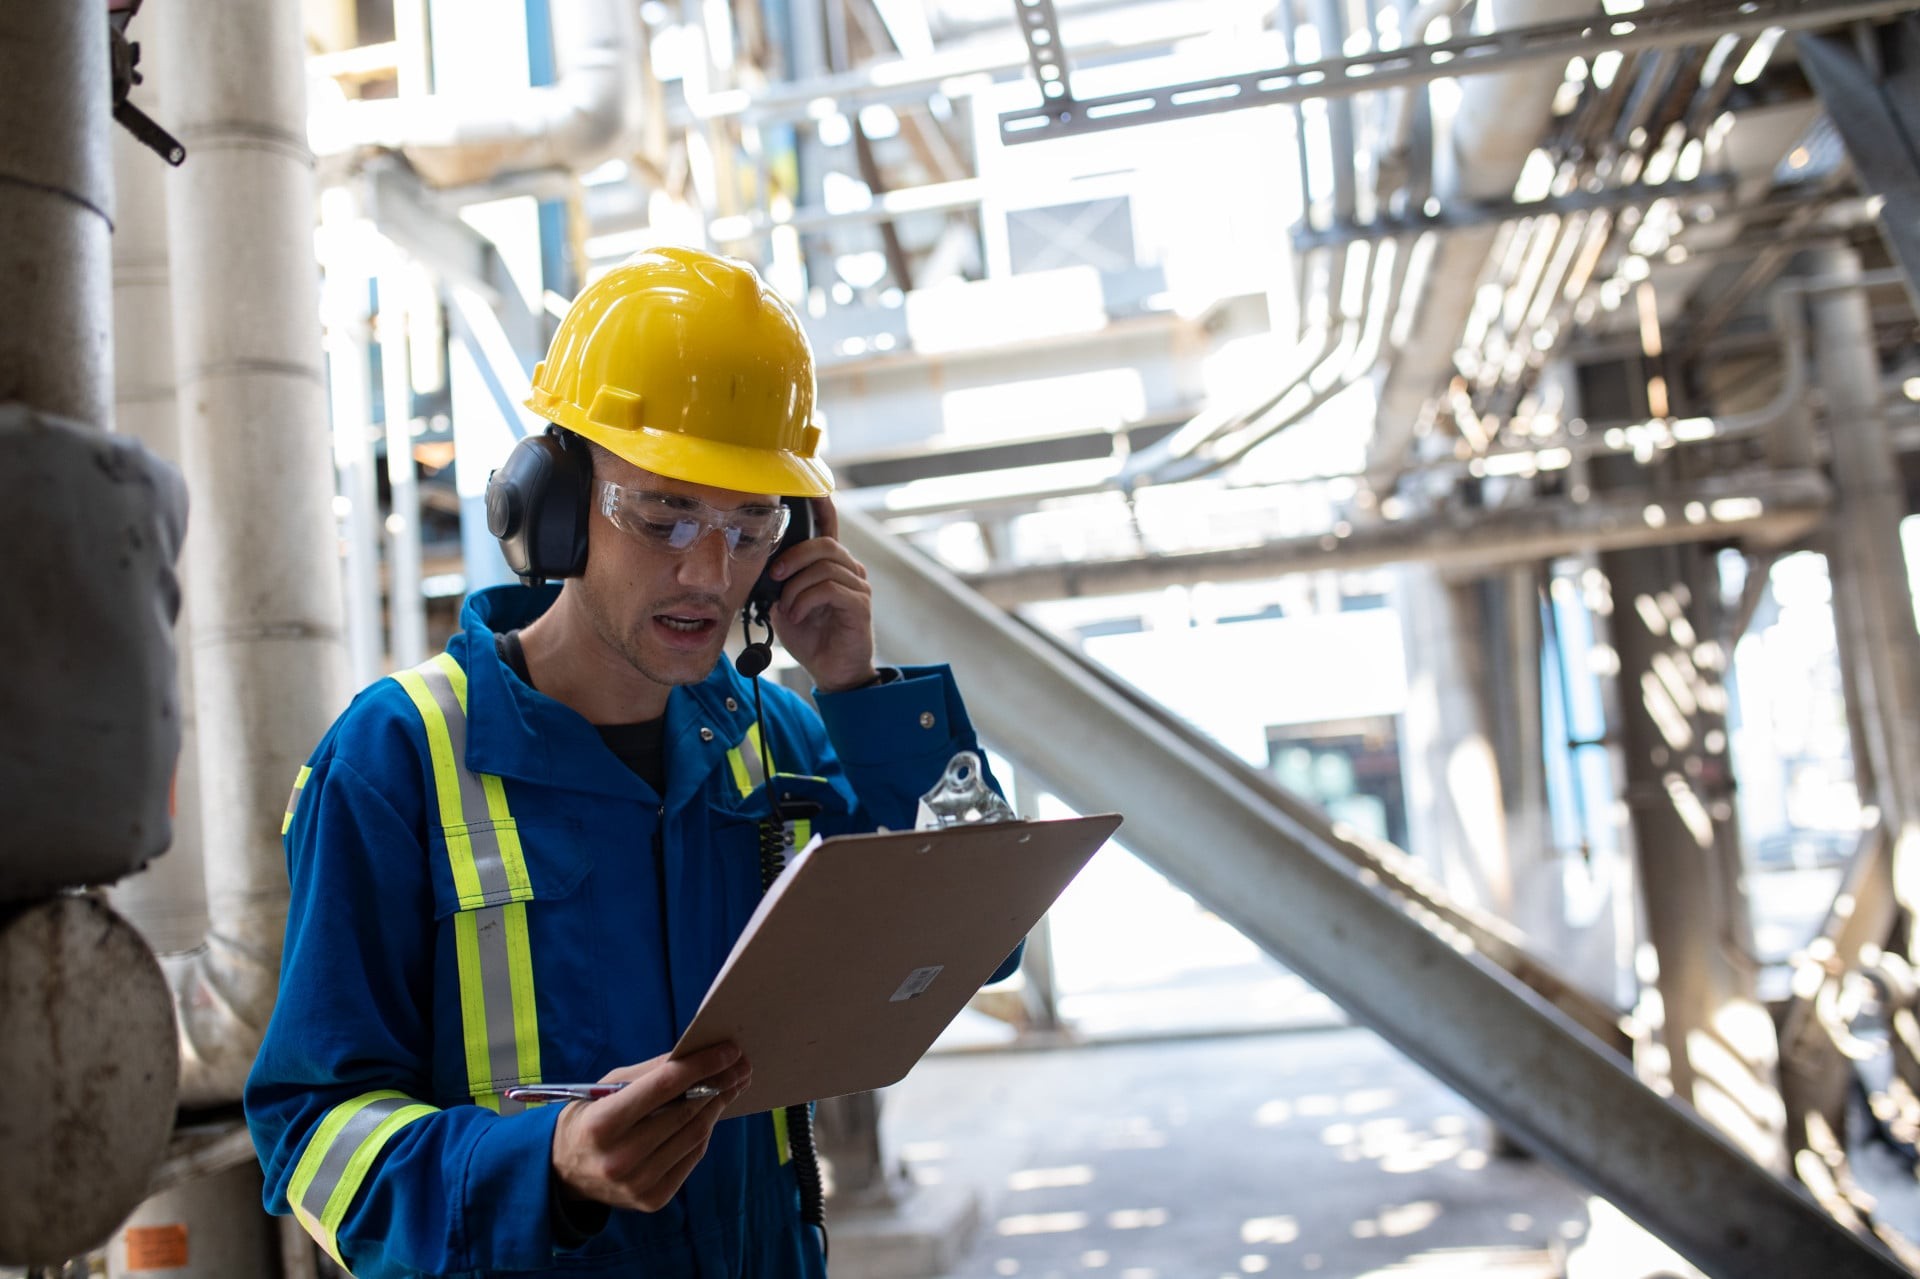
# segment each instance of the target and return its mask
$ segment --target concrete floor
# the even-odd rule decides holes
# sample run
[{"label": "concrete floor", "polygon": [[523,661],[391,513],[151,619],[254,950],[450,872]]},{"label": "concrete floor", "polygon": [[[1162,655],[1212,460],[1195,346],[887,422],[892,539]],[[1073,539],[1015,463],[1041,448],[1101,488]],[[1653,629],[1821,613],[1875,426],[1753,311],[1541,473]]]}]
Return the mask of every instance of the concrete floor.
[{"label": "concrete floor", "polygon": [[1383,1275],[1548,1279],[1559,1274],[1555,1251],[1588,1228],[1585,1195],[1563,1177],[1529,1160],[1496,1156],[1488,1123],[1459,1098],[1367,1031],[1334,1028],[1095,1045],[1043,1051],[949,1052],[930,1057],[887,1095],[883,1115],[887,1144],[919,1184],[936,1188],[971,1187],[981,1195],[982,1226],[949,1279],[1110,1275],[1123,1279],[1312,1274],[1322,1279]]}]

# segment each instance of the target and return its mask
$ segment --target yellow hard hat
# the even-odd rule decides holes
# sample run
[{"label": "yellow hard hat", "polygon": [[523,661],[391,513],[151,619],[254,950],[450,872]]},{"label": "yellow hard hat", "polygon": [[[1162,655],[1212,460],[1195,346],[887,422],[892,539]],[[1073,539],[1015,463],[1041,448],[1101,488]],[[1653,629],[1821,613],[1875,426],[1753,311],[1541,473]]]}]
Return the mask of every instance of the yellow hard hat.
[{"label": "yellow hard hat", "polygon": [[679,480],[745,492],[811,497],[833,490],[831,470],[815,456],[821,433],[813,418],[815,387],[811,349],[792,309],[745,262],[690,248],[662,247],[639,253],[581,291],[561,322],[544,361],[536,366],[528,407],[547,420],[587,438],[642,469]]}]

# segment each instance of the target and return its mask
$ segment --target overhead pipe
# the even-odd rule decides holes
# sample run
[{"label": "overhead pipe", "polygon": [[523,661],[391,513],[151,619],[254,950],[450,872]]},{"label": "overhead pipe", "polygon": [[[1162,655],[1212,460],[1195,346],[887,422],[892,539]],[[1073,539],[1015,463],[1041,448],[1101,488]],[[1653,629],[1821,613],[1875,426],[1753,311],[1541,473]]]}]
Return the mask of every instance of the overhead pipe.
[{"label": "overhead pipe", "polygon": [[168,242],[172,258],[175,353],[183,460],[197,506],[197,534],[189,550],[209,924],[204,946],[163,960],[179,1020],[183,1103],[198,1106],[236,1101],[275,1002],[288,893],[279,833],[296,772],[348,697],[314,246],[314,182],[306,136],[303,30],[299,6],[223,0],[172,0],[154,8],[168,57],[155,68],[164,102],[192,160],[172,177]]},{"label": "overhead pipe", "polygon": [[442,187],[468,186],[506,174],[545,169],[583,170],[627,152],[637,134],[643,96],[639,47],[632,6],[619,0],[551,0],[556,79],[548,85],[484,94],[434,94],[336,102],[314,111],[309,135],[316,154],[334,158],[369,149],[400,151],[429,184]]},{"label": "overhead pipe", "polygon": [[1831,510],[1830,488],[1816,472],[1762,474],[1736,483],[1705,483],[1671,491],[1598,495],[1584,503],[1540,502],[1509,509],[1450,512],[1421,519],[1358,525],[1344,536],[1329,533],[1279,539],[1256,546],[1108,561],[1038,564],[965,575],[968,584],[1002,607],[1086,596],[1139,593],[1197,581],[1263,580],[1298,572],[1359,569],[1401,564],[1480,572],[1587,550],[1612,550],[1690,542],[1746,538],[1764,545],[1790,544],[1815,529]]},{"label": "overhead pipe", "polygon": [[[1394,353],[1381,384],[1369,470],[1370,486],[1378,493],[1391,492],[1431,390],[1450,381],[1457,342],[1473,305],[1476,284],[1497,234],[1497,226],[1464,228],[1438,240],[1427,272],[1415,287],[1415,296],[1397,301],[1413,311],[1406,342]],[[1546,125],[1552,100],[1564,72],[1557,64],[1463,78],[1459,106],[1450,133],[1452,152],[1444,177],[1443,201],[1508,199]],[[1476,26],[1496,30],[1591,15],[1597,7],[1589,0],[1484,0],[1476,7]]]}]

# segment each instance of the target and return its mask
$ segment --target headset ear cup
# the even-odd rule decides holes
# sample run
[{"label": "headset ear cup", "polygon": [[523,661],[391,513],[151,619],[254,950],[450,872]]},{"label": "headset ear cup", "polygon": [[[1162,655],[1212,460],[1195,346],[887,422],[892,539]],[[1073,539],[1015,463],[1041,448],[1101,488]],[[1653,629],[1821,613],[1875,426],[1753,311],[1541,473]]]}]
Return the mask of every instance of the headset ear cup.
[{"label": "headset ear cup", "polygon": [[486,502],[489,530],[498,538],[509,569],[528,582],[581,575],[585,567],[591,457],[583,442],[569,439],[564,432],[554,431],[520,440],[504,464],[489,478]]},{"label": "headset ear cup", "polygon": [[570,432],[555,429],[542,438],[553,442],[551,479],[543,510],[540,550],[550,578],[580,577],[586,571],[592,459],[585,441]]}]

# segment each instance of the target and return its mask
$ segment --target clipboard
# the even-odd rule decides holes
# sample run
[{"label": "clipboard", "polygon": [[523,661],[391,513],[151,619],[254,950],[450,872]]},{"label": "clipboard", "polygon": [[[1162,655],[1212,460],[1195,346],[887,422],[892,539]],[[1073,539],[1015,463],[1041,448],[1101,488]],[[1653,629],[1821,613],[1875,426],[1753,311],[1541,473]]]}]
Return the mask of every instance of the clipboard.
[{"label": "clipboard", "polygon": [[679,1059],[728,1040],[738,1045],[754,1071],[751,1085],[724,1113],[727,1118],[883,1087],[902,1079],[1122,822],[1120,815],[1106,814],[1054,821],[1018,821],[816,839],[797,855],[763,898],[671,1055]]}]

